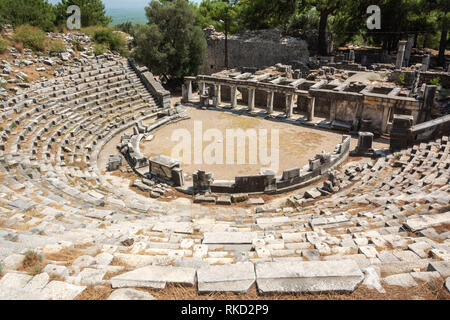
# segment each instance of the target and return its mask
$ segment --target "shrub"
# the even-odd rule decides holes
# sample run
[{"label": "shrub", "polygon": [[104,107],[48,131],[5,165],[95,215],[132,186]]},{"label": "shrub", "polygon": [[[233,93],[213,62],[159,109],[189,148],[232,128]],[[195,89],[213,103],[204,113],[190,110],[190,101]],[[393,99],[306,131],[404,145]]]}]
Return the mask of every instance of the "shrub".
[{"label": "shrub", "polygon": [[61,40],[53,40],[55,41],[51,41],[48,46],[48,50],[50,54],[55,54],[63,52],[66,50],[66,47],[63,41]]},{"label": "shrub", "polygon": [[31,49],[34,51],[44,51],[45,47],[45,43],[47,38],[45,32],[38,28],[27,25],[23,25],[18,28],[17,29],[13,39],[18,42],[22,43],[24,47]]},{"label": "shrub", "polygon": [[101,28],[95,32],[93,36],[93,40],[98,44],[103,44],[108,45],[109,49],[113,51],[119,52],[121,54],[126,54],[127,52],[126,46],[126,42],[123,36],[118,32],[116,32],[109,28]]},{"label": "shrub", "polygon": [[0,54],[4,53],[6,50],[8,46],[8,42],[2,38],[0,36]]},{"label": "shrub", "polygon": [[401,74],[400,74],[398,82],[399,85],[404,86],[405,84],[405,74],[403,73]]},{"label": "shrub", "polygon": [[85,49],[81,44],[79,40],[75,39],[76,40],[72,40],[74,41],[72,42],[75,49],[76,50],[80,52],[85,51]]},{"label": "shrub", "polygon": [[3,275],[3,266],[0,262],[0,276]]},{"label": "shrub", "polygon": [[22,265],[23,269],[33,274],[37,274],[39,270],[42,270],[42,255],[37,253],[33,251],[27,251],[25,254],[24,261],[23,259]]},{"label": "shrub", "polygon": [[428,82],[432,85],[434,85],[440,87],[441,85],[441,81],[440,77],[436,77],[434,78]]}]

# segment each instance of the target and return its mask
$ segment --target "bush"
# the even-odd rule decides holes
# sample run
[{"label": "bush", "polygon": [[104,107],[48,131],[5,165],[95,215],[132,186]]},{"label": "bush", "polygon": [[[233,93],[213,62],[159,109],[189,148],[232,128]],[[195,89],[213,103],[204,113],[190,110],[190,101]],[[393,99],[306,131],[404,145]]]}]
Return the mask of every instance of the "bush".
[{"label": "bush", "polygon": [[41,273],[42,269],[42,259],[43,261],[42,255],[37,253],[33,251],[27,251],[25,254],[24,261],[23,259],[22,265],[23,269],[32,275],[35,275]]},{"label": "bush", "polygon": [[3,24],[11,24],[15,26],[26,24],[38,27],[46,31],[52,31],[54,27],[54,23],[56,18],[54,6],[46,0],[0,0],[0,22]]},{"label": "bush", "polygon": [[73,42],[72,43],[75,49],[76,50],[80,52],[85,51],[85,49],[81,44],[79,40],[73,40]]},{"label": "bush", "polygon": [[13,38],[16,41],[22,43],[24,47],[31,49],[34,51],[45,51],[45,43],[47,38],[45,32],[38,28],[27,25],[24,25],[17,28],[16,32]]},{"label": "bush", "polygon": [[436,77],[434,78],[428,82],[432,85],[434,85],[440,87],[441,85],[441,81],[440,77]]},{"label": "bush", "polygon": [[108,46],[110,50],[118,52],[123,55],[127,53],[126,42],[123,36],[118,32],[116,32],[109,28],[103,28],[96,31],[93,36],[93,40],[98,44],[102,44]]},{"label": "bush", "polygon": [[99,55],[103,54],[107,52],[109,48],[107,44],[95,44],[94,47],[94,53],[95,55]]},{"label": "bush", "polygon": [[403,73],[401,73],[399,77],[398,83],[400,86],[404,86],[405,84],[405,74]]},{"label": "bush", "polygon": [[65,51],[66,49],[64,42],[61,40],[54,40],[49,43],[48,48],[50,54],[55,54],[60,53]]},{"label": "bush", "polygon": [[6,50],[8,46],[8,42],[2,38],[0,36],[0,54],[4,53]]}]

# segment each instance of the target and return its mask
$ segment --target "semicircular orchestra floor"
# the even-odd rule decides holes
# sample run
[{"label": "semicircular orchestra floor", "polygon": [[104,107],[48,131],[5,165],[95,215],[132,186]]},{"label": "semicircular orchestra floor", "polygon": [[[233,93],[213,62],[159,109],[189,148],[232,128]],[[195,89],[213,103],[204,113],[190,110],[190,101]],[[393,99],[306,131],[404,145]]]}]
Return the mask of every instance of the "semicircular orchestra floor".
[{"label": "semicircular orchestra floor", "polygon": [[[267,120],[261,117],[254,117],[213,110],[202,110],[194,108],[187,108],[187,114],[192,118],[162,128],[156,131],[151,141],[142,140],[140,147],[143,154],[148,157],[156,156],[161,154],[182,160],[181,165],[184,172],[190,175],[198,170],[203,170],[214,173],[214,178],[222,180],[233,180],[235,176],[257,174],[262,170],[270,168],[276,171],[279,176],[284,170],[303,166],[319,152],[332,152],[337,144],[341,142],[342,134],[314,129],[276,121]],[[248,135],[245,139],[244,149],[238,146],[238,139],[233,137],[233,130],[237,135],[239,128],[245,133],[254,132],[256,136],[257,146],[252,146]],[[240,158],[245,160],[239,162],[239,152],[243,152]],[[352,141],[352,148],[357,142]],[[230,148],[232,139],[234,143]]]}]

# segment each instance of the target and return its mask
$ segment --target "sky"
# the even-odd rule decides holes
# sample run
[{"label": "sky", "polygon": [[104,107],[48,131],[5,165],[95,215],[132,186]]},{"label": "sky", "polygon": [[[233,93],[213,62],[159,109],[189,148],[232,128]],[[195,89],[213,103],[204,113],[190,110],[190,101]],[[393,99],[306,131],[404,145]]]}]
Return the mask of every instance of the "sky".
[{"label": "sky", "polygon": [[[123,8],[134,8],[132,9],[139,8],[143,8],[149,4],[150,0],[126,0],[128,1],[120,0],[103,0],[104,5],[105,4],[106,8],[112,9]],[[49,0],[50,3],[56,3],[60,2],[60,0]],[[202,0],[193,0],[193,2],[199,3]]]}]

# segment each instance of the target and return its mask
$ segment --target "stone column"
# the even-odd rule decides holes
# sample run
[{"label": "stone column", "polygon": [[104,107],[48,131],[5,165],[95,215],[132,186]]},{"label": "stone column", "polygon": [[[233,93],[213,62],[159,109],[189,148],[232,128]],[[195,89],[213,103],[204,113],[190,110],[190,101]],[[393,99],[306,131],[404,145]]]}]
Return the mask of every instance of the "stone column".
[{"label": "stone column", "polygon": [[232,108],[236,108],[237,104],[237,87],[235,86],[230,86],[231,92],[231,106]]},{"label": "stone column", "polygon": [[205,89],[205,82],[201,81],[199,83],[199,96],[204,95]]},{"label": "stone column", "polygon": [[293,109],[294,95],[292,94],[287,94],[286,97],[286,118],[290,118],[291,117],[293,113]]},{"label": "stone column", "polygon": [[332,100],[331,99],[330,106],[329,121],[331,122],[335,120],[336,116],[336,103]]},{"label": "stone column", "polygon": [[354,50],[350,50],[349,53],[349,61],[353,63],[355,62],[355,54]]},{"label": "stone column", "polygon": [[425,72],[428,71],[429,66],[430,62],[430,54],[425,54],[423,58],[422,59],[422,66],[421,71]]},{"label": "stone column", "polygon": [[427,121],[431,119],[431,110],[432,110],[437,89],[437,86],[431,85],[426,85],[425,87],[423,100],[423,104],[421,109],[419,118],[415,117],[415,121],[419,123]]},{"label": "stone column", "polygon": [[401,69],[402,68],[405,54],[406,46],[407,41],[399,41],[399,45],[397,55],[396,64],[395,68],[397,69]]},{"label": "stone column", "polygon": [[414,45],[414,35],[408,35],[407,46],[406,44],[405,53],[405,59],[404,57],[405,62],[404,66],[407,67],[409,64],[409,62],[413,45]]},{"label": "stone column", "polygon": [[267,109],[266,109],[268,114],[272,114],[273,113],[273,109],[274,93],[273,91],[267,91]]},{"label": "stone column", "polygon": [[373,142],[373,133],[367,132],[359,132],[358,143],[356,149],[350,153],[350,155],[355,156],[369,156],[373,154],[372,144]]},{"label": "stone column", "polygon": [[221,85],[219,84],[215,84],[214,90],[215,92],[215,96],[214,100],[215,104],[215,107],[219,107],[221,103]]},{"label": "stone column", "polygon": [[387,133],[387,127],[389,118],[389,112],[390,108],[386,106],[384,106],[382,119],[381,128],[382,133]]},{"label": "stone column", "polygon": [[313,96],[309,96],[305,97],[307,100],[307,120],[309,121],[313,121],[314,116],[315,102],[315,97]]},{"label": "stone column", "polygon": [[185,83],[182,86],[182,102],[188,102],[192,100],[192,80],[185,79]]},{"label": "stone column", "polygon": [[182,84],[182,97],[181,102],[187,102],[188,98],[187,95],[187,91],[186,84]]},{"label": "stone column", "polygon": [[187,89],[187,102],[191,101],[193,97],[192,88],[192,80],[187,80],[186,91]]},{"label": "stone column", "polygon": [[366,66],[367,64],[367,55],[363,55],[361,61],[361,65]]},{"label": "stone column", "polygon": [[254,88],[248,88],[248,111],[251,112],[254,110],[255,104],[255,95],[256,89]]}]

